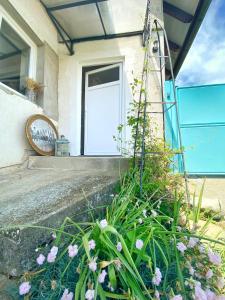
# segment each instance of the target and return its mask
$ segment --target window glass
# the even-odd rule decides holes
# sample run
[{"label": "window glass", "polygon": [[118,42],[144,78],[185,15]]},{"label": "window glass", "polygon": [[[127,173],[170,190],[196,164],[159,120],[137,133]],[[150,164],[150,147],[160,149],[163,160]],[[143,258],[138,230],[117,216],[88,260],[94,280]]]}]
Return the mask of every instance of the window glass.
[{"label": "window glass", "polygon": [[114,67],[116,68],[113,68],[95,73],[88,76],[88,87],[90,87],[98,85],[112,82],[120,80],[119,79],[119,67]]},{"label": "window glass", "polygon": [[14,89],[21,93],[25,94],[25,86],[26,78],[28,77],[29,73],[30,48],[24,41],[3,18],[1,25],[0,32],[0,82],[1,82]]}]

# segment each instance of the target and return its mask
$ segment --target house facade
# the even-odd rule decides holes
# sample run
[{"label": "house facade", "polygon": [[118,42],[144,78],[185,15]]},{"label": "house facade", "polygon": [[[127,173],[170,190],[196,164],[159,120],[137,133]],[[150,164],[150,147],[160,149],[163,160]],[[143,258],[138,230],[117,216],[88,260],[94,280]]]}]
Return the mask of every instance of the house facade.
[{"label": "house facade", "polygon": [[[0,0],[0,7],[0,167],[7,167],[23,163],[29,155],[35,154],[28,144],[24,130],[26,120],[33,114],[45,114],[57,125],[59,134],[65,135],[70,141],[70,156],[86,155],[91,156],[113,156],[121,155],[121,148],[126,147],[130,139],[130,129],[126,125],[121,133],[122,145],[118,146],[112,137],[118,135],[117,128],[119,124],[125,124],[133,99],[131,86],[135,78],[141,79],[143,69],[144,59],[143,34],[146,17],[147,4],[151,5],[151,20],[157,19],[161,26],[166,28],[168,35],[174,71],[176,75],[198,30],[202,20],[209,6],[210,1],[186,1],[182,5],[180,1],[170,0],[166,1],[158,0],[102,0],[98,1],[84,0],[80,1],[58,0]],[[152,72],[149,81],[149,97],[152,101],[161,103],[162,98],[161,92],[162,86],[158,72]],[[31,78],[44,85],[42,90],[35,102],[30,101],[26,95],[26,78]],[[163,117],[159,113],[155,117],[159,132],[159,136],[163,136]],[[170,66],[166,64],[163,67],[163,81],[171,76]],[[153,58],[153,65],[157,70],[158,64],[157,52]],[[162,32],[159,32],[162,43],[162,52],[166,57]],[[156,32],[153,31],[151,41],[153,46],[156,39]]]}]

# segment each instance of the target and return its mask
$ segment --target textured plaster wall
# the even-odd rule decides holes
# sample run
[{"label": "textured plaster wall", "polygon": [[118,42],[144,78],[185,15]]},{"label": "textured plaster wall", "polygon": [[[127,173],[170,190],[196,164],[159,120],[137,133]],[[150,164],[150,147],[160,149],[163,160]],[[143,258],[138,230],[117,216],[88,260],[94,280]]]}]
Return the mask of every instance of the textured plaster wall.
[{"label": "textured plaster wall", "polygon": [[0,83],[0,130],[1,134],[0,139],[0,168],[22,163],[30,153],[30,148],[27,142],[24,130],[25,123],[28,117],[34,114],[43,113],[57,121],[58,115],[58,56],[57,54],[58,50],[57,33],[45,10],[38,0],[2,0],[0,3],[0,8],[8,14],[22,31],[30,38],[37,47],[37,59],[35,68],[37,73],[35,79],[45,85],[44,91],[40,98],[38,103],[40,107],[30,102],[22,95],[9,89]]},{"label": "textured plaster wall", "polygon": [[31,149],[29,145],[25,136],[25,124],[27,119],[30,115],[38,113],[42,113],[42,109],[29,101],[24,97],[17,94],[10,94],[9,91],[5,91],[4,89],[0,88],[0,134],[1,132],[0,141],[0,168],[21,163],[25,157],[25,155],[28,155]]},{"label": "textured plaster wall", "polygon": [[[81,121],[81,94],[82,72],[82,66],[86,66],[106,64],[122,62],[123,66],[123,119],[126,120],[126,113],[129,108],[129,104],[132,98],[130,85],[133,81],[134,77],[140,77],[142,72],[144,53],[142,46],[141,36],[135,36],[137,37],[124,38],[83,43],[75,45],[75,55],[69,57],[66,53],[60,55],[59,62],[59,132],[65,134],[69,139],[71,143],[71,155],[80,155]],[[124,138],[128,139],[130,134],[128,128],[124,133]],[[61,48],[63,52],[66,48]]]}]

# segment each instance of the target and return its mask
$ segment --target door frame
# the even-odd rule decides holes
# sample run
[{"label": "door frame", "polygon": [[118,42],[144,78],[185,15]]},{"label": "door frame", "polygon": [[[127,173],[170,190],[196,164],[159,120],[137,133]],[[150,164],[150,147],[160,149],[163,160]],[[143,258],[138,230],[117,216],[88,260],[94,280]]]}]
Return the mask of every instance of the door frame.
[{"label": "door frame", "polygon": [[[124,70],[123,61],[113,61],[107,63],[107,62],[99,64],[85,65],[82,66],[82,84],[81,107],[81,142],[80,147],[81,155],[85,157],[85,152],[86,124],[86,106],[87,104],[85,100],[86,96],[86,92],[88,80],[88,75],[94,73],[99,69],[102,69],[98,72],[105,70],[110,69],[114,67],[119,66],[120,68],[119,74],[120,78],[119,82],[120,84],[120,93],[119,104],[120,124],[123,124],[125,120],[124,113],[125,113],[124,88]],[[122,130],[121,135],[121,139],[123,139],[125,134],[125,130]],[[107,154],[101,154],[97,155],[98,154],[92,156],[110,156]],[[112,82],[107,84],[110,85],[115,84],[115,82]],[[106,85],[107,83],[106,84],[100,85],[99,84],[99,88]],[[121,150],[120,152],[119,157],[121,154]],[[119,146],[122,147],[122,145]]]}]

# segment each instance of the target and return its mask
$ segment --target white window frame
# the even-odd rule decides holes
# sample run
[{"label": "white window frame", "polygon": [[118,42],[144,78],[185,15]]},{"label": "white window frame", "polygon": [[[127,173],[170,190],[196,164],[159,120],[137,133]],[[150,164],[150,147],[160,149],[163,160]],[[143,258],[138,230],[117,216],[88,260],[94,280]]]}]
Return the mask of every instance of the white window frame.
[{"label": "white window frame", "polygon": [[[37,58],[37,47],[36,45],[30,38],[20,27],[10,15],[0,6],[0,27],[1,29],[2,20],[4,19],[15,31],[27,44],[30,48],[29,66],[29,70],[28,74],[29,78],[36,80],[36,76]],[[5,90],[13,91],[17,94],[22,94],[15,90],[0,82],[0,87],[1,85],[4,89]]]}]

